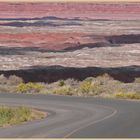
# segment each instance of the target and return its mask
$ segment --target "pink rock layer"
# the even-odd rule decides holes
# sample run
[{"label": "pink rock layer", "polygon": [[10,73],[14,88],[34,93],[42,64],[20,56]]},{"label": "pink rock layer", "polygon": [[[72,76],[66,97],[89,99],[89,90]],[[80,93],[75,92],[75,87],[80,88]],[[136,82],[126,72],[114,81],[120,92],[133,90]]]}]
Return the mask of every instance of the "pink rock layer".
[{"label": "pink rock layer", "polygon": [[[85,25],[84,21],[81,21],[81,26],[61,26],[57,26],[57,29],[52,27],[50,30],[49,26],[39,27],[24,27],[0,26],[0,46],[9,47],[41,47],[45,48],[49,50],[59,50],[76,47],[85,44],[89,44],[101,42],[101,43],[106,41],[103,36],[109,32],[109,34],[117,34],[116,31],[125,34],[126,29],[133,32],[139,31],[139,25],[134,24],[130,23],[129,25],[125,24],[126,25],[121,25],[122,23],[115,24],[114,22],[108,26],[108,24],[104,24],[100,26],[101,23],[97,23],[100,25],[88,25],[90,26]],[[39,18],[49,16],[61,17],[66,18],[73,18],[77,17],[83,19],[120,19],[124,20],[129,19],[140,19],[140,3],[83,3],[0,3],[0,18],[33,18],[37,17]],[[12,20],[5,21],[1,19],[0,23],[7,23]],[[88,34],[86,34],[87,29],[91,31],[93,35],[91,37],[91,32]],[[67,32],[64,31],[68,29],[67,28],[71,29]],[[131,31],[129,26],[133,26]],[[47,33],[47,29],[52,31]],[[96,28],[89,29],[94,26]],[[98,31],[100,35],[97,35]],[[117,28],[121,26],[121,28]]]},{"label": "pink rock layer", "polygon": [[69,18],[76,17],[84,18],[103,19],[101,18],[110,19],[140,19],[139,12],[140,14],[140,3],[95,3],[0,3],[0,18],[31,18],[35,17],[54,16],[65,17]]},{"label": "pink rock layer", "polygon": [[[98,39],[94,39],[90,37],[86,36],[86,34],[82,33],[27,33],[11,34],[1,33],[0,36],[0,44],[1,46],[16,47],[41,47],[45,48],[49,50],[60,50],[71,47],[75,47],[81,44],[92,43],[94,43],[99,40]],[[100,41],[102,40],[101,36],[100,38],[99,36]]]}]

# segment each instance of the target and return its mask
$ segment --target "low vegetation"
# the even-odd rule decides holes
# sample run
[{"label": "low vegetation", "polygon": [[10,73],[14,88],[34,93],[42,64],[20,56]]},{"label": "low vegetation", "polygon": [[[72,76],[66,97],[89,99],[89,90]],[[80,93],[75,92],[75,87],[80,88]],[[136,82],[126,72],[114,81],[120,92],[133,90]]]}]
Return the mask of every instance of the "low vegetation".
[{"label": "low vegetation", "polygon": [[140,78],[136,78],[134,82],[136,83],[140,83]]},{"label": "low vegetation", "polygon": [[31,83],[20,83],[17,87],[16,89],[18,93],[35,93],[39,92],[46,87],[42,84],[38,83],[33,83],[29,82]]},{"label": "low vegetation", "polygon": [[18,124],[25,122],[30,121],[37,119],[42,119],[47,116],[46,115],[44,112],[42,112],[35,110],[25,107],[15,107],[11,108],[13,107],[0,106],[0,127],[3,127],[11,125]]},{"label": "low vegetation", "polygon": [[83,93],[89,93],[93,91],[95,84],[93,82],[89,81],[85,81],[81,83],[79,87],[79,90]]},{"label": "low vegetation", "polygon": [[140,94],[139,94],[135,92],[127,92],[129,93],[117,92],[119,93],[115,93],[114,95],[116,98],[127,99],[140,99]]},{"label": "low vegetation", "polygon": [[64,80],[60,80],[58,83],[58,86],[62,87],[62,86],[66,85],[65,84]]},{"label": "low vegetation", "polygon": [[6,85],[4,84],[9,85],[16,85],[23,82],[23,79],[15,75],[12,75],[8,77],[6,77],[2,74],[1,76],[0,74],[0,84],[2,85]]},{"label": "low vegetation", "polygon": [[62,86],[64,87],[59,87],[55,89],[51,92],[53,92],[53,94],[64,95],[73,95],[74,94],[70,86]]},{"label": "low vegetation", "polygon": [[114,79],[109,75],[108,74],[104,74],[104,75],[96,77],[89,77],[82,81],[78,81],[74,79],[60,80],[56,82],[48,84],[46,83],[34,83],[30,82],[28,83],[24,83],[24,82],[21,78],[14,75],[9,77],[5,77],[4,75],[0,75],[0,92],[7,93],[23,93],[30,94],[28,93],[34,94],[32,93],[51,94],[61,95],[78,96],[92,96],[111,97],[127,99],[140,99],[139,97],[140,95],[140,78],[136,78],[134,82],[132,83],[125,83],[118,81]]},{"label": "low vegetation", "polygon": [[80,92],[80,94],[87,96],[85,95],[89,95],[92,96],[100,94],[100,92],[98,92],[99,90],[98,91],[99,87],[100,86],[96,85],[98,84],[92,81],[84,81],[80,84],[78,92]]}]

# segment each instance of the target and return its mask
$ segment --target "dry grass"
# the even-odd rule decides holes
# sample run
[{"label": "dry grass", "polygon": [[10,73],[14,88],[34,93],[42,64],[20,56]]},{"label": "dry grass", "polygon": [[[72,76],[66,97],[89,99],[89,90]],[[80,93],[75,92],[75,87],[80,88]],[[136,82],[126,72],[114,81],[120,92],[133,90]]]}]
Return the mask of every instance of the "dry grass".
[{"label": "dry grass", "polygon": [[16,107],[10,108],[12,107],[1,106],[0,109],[0,127],[8,126],[10,125],[19,124],[24,122],[31,121],[35,119],[41,119],[45,117],[46,117],[46,114],[44,112],[36,111],[38,110],[33,110],[29,108],[25,107]]}]

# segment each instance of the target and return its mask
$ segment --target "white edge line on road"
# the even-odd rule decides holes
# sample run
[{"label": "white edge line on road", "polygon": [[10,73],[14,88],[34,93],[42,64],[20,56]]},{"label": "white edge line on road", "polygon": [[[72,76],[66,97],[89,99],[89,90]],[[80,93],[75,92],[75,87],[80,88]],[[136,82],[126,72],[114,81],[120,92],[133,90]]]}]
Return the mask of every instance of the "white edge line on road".
[{"label": "white edge line on road", "polygon": [[[100,122],[104,120],[108,119],[112,117],[118,112],[117,109],[112,108],[107,106],[102,106],[105,108],[111,109],[114,110],[113,113],[103,118],[96,121],[94,121],[84,126],[82,126],[74,130],[65,136],[63,137],[66,138],[67,138],[76,132],[89,126]],[[103,105],[98,105],[101,106]]]}]

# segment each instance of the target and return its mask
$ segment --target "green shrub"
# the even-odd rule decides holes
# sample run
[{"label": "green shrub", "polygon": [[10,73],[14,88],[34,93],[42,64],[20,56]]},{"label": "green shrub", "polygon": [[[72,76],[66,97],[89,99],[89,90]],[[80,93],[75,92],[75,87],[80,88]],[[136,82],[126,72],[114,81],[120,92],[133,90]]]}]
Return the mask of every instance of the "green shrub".
[{"label": "green shrub", "polygon": [[58,86],[62,87],[62,86],[66,85],[65,84],[64,80],[60,80],[58,84]]},{"label": "green shrub", "polygon": [[114,96],[118,98],[129,99],[140,99],[140,94],[139,94],[135,92],[128,92],[126,93],[120,92],[117,93],[116,92]]},{"label": "green shrub", "polygon": [[25,84],[26,83],[22,83],[17,86],[17,92],[22,93],[27,93],[32,92],[30,93],[35,92],[36,93],[41,91],[41,90],[45,88],[46,87],[42,84],[36,83],[30,83],[32,82]]}]

